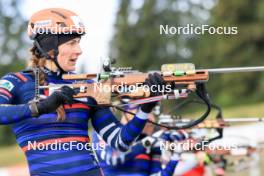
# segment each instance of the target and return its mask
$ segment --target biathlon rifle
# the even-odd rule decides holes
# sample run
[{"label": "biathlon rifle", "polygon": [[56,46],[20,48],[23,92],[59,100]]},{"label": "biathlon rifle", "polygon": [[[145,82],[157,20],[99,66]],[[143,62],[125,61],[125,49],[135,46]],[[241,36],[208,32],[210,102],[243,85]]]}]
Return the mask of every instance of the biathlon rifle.
[{"label": "biathlon rifle", "polygon": [[[221,107],[211,102],[210,104],[211,108],[215,109],[216,113],[215,117],[205,120],[201,123],[200,123],[196,126],[193,128],[200,128],[215,129],[219,129],[231,126],[231,125],[247,123],[251,123],[264,122],[264,118],[262,117],[240,117],[224,118],[223,116],[223,112]],[[176,124],[179,126],[179,125],[183,125],[190,122],[191,120],[192,119],[186,118],[181,117],[183,116],[177,115],[170,115],[171,111],[176,111],[188,104],[195,104],[193,103],[199,104],[203,104],[205,103],[201,101],[196,99],[186,99],[186,100],[180,103],[174,107],[167,113],[163,114],[164,113],[160,113],[158,116],[158,122],[159,124],[172,126]]]},{"label": "biathlon rifle", "polygon": [[[228,127],[235,124],[251,123],[264,122],[264,118],[254,117],[238,117],[240,118],[235,117],[234,118],[216,119],[209,119],[205,120],[201,123],[200,123],[196,126],[193,128],[204,128],[208,129],[223,128]],[[186,118],[182,119],[176,116],[175,117],[170,115],[161,115],[158,123],[160,124],[172,126],[176,124],[179,125],[181,125],[189,123],[192,120]]]},{"label": "biathlon rifle", "polygon": [[[112,103],[111,98],[115,96],[120,97],[120,98],[125,97],[133,99],[140,99],[145,98],[145,102],[156,101],[164,99],[175,99],[185,97],[187,97],[188,94],[197,90],[197,84],[204,83],[209,80],[209,74],[220,73],[248,72],[264,71],[264,67],[246,67],[228,68],[208,69],[196,70],[194,64],[188,63],[184,64],[165,64],[161,66],[161,71],[154,71],[161,74],[167,85],[168,84],[173,85],[171,92],[165,92],[163,96],[153,97],[148,98],[150,94],[149,90],[143,88],[142,86],[145,80],[151,72],[145,73],[140,72],[127,67],[126,68],[122,68],[104,67],[105,72],[94,74],[67,74],[63,75],[63,80],[72,80],[76,82],[70,84],[57,84],[53,85],[39,86],[40,89],[47,89],[51,92],[62,87],[64,85],[66,85],[79,91],[75,96],[77,98],[86,97],[90,96],[95,98],[98,104],[107,105]],[[87,83],[87,80],[92,80],[93,79],[96,81],[92,83]],[[136,103],[138,101],[129,101],[132,103]],[[143,103],[140,100],[139,103]],[[132,90],[129,88],[133,88]]]},{"label": "biathlon rifle", "polygon": [[[169,87],[162,88],[163,95],[160,96],[150,97],[150,92],[149,88],[145,87],[144,83],[149,74],[154,72],[149,72],[145,73],[134,70],[130,68],[116,68],[112,67],[110,62],[103,64],[104,72],[95,74],[66,74],[61,77],[65,80],[71,81],[74,83],[66,84],[56,84],[52,85],[36,86],[36,92],[39,92],[39,89],[47,89],[50,95],[54,91],[55,91],[66,85],[72,88],[77,92],[75,98],[93,97],[97,101],[98,105],[110,106],[114,106],[112,103],[113,97],[120,99],[130,99],[129,104],[133,104],[137,105],[156,101],[160,101],[164,99],[174,99],[185,98],[194,91],[198,96],[207,106],[207,110],[198,120],[190,122],[189,124],[178,127],[170,128],[173,129],[185,129],[196,125],[203,121],[210,113],[211,107],[208,95],[204,84],[209,80],[209,74],[220,73],[249,72],[264,71],[264,66],[258,67],[243,67],[229,68],[207,69],[200,69],[196,70],[194,64],[189,63],[181,64],[163,64],[160,71],[154,71],[159,73]],[[128,104],[124,104],[114,107],[120,110]],[[94,83],[90,81],[94,79]]]}]

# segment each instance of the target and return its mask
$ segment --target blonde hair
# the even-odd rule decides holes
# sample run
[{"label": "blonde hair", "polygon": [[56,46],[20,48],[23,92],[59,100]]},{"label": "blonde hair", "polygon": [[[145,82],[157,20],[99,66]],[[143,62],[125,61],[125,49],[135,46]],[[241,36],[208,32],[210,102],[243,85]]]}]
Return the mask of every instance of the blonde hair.
[{"label": "blonde hair", "polygon": [[[44,72],[44,68],[46,64],[47,60],[45,57],[41,57],[41,55],[38,50],[36,46],[33,46],[30,50],[31,54],[31,57],[28,63],[28,65],[34,72],[34,69],[39,68],[39,84],[41,85],[45,85],[46,81],[46,76]],[[65,115],[65,111],[63,107],[64,106],[60,106],[56,111],[57,111],[57,121],[64,121],[66,117]],[[51,50],[48,54],[51,56],[54,56],[54,52],[52,51]]]}]

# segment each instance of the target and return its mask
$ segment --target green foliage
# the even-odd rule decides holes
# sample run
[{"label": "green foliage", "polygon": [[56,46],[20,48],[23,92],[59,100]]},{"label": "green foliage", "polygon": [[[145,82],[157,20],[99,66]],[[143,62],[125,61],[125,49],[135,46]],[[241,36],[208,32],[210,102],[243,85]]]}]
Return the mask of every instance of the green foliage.
[{"label": "green foliage", "polygon": [[[212,11],[211,21],[214,26],[238,26],[238,35],[207,35],[198,38],[193,48],[194,55],[192,59],[194,63],[199,63],[199,66],[208,67],[224,67],[247,66],[254,66],[263,65],[264,43],[264,39],[263,24],[264,18],[263,14],[264,6],[262,1],[257,1],[243,0],[245,1],[234,0],[230,1],[222,0],[215,7]],[[247,102],[260,101],[264,98],[263,85],[263,73],[243,73],[239,74],[233,74],[216,76],[216,79],[211,78],[209,85],[209,89],[213,94],[218,102],[225,104],[243,103]]]},{"label": "green foliage", "polygon": [[[23,3],[23,1],[9,0],[1,0],[0,3],[0,43],[1,41],[0,50],[0,77],[10,72],[14,72],[25,68],[25,57],[27,56],[28,48],[28,44],[26,40],[26,34],[27,24],[25,19],[23,19],[19,9],[20,3]],[[0,126],[0,145],[8,145],[14,143],[15,139],[9,126]]]},{"label": "green foliage", "polygon": [[[186,12],[182,12],[176,9],[179,7],[177,5],[178,1],[168,0],[166,1],[162,0],[146,0],[141,2],[143,3],[140,7],[133,5],[132,1],[120,1],[120,8],[117,15],[116,26],[116,33],[112,42],[111,53],[112,57],[117,58],[119,63],[123,66],[132,66],[140,70],[159,69],[161,64],[171,62],[175,63],[178,62],[185,62],[186,54],[183,53],[189,50],[186,48],[184,36],[176,35],[177,36],[163,35],[160,34],[160,25],[179,26],[184,21],[181,17],[185,14],[184,18],[191,16]],[[191,18],[189,19],[196,20]]]},{"label": "green foliage", "polygon": [[[223,0],[219,1],[209,0],[203,1],[183,0],[148,0],[136,1],[131,0],[129,1],[120,1],[120,7],[117,15],[116,26],[116,32],[111,45],[111,57],[117,58],[118,62],[123,66],[130,66],[143,71],[160,69],[161,64],[168,63],[191,62],[195,64],[197,68],[207,68],[249,66],[254,66],[263,65],[264,45],[264,3],[259,0]],[[264,96],[264,73],[241,73],[239,74],[234,74],[212,75],[208,84],[208,88],[212,98],[215,102],[224,105],[242,104],[252,102],[261,101]],[[217,27],[222,26],[238,27],[238,35],[220,35],[216,34],[212,35],[207,34],[201,35],[188,35],[184,34],[168,35],[160,35],[159,31],[160,25],[167,25],[174,26],[184,26],[188,24],[200,25],[205,24]]]},{"label": "green foliage", "polygon": [[12,130],[10,126],[1,126],[0,129],[0,144],[1,144],[0,146],[5,146],[10,145],[15,143],[15,138],[13,132],[12,134]]}]

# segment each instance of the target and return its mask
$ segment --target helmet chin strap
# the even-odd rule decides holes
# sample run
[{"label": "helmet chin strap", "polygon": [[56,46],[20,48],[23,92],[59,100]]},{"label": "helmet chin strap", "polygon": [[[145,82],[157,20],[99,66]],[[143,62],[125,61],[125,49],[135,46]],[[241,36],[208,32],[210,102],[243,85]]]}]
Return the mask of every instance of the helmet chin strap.
[{"label": "helmet chin strap", "polygon": [[59,65],[58,60],[57,58],[59,53],[58,50],[58,36],[57,39],[56,44],[57,48],[53,50],[54,52],[54,58],[51,57],[48,53],[44,51],[37,40],[34,41],[34,44],[40,52],[41,56],[41,57],[45,57],[46,59],[53,60],[57,68],[58,68],[57,75],[61,75],[68,72],[64,71],[66,70],[62,70],[64,69]]},{"label": "helmet chin strap", "polygon": [[63,69],[60,65],[59,65],[57,57],[58,55],[58,50],[54,50],[54,59],[53,60],[55,64],[58,69],[57,74],[59,75],[63,75],[61,74],[68,73],[64,70]]},{"label": "helmet chin strap", "polygon": [[58,75],[62,75],[62,74],[67,72],[64,70],[63,69],[59,64],[58,62],[58,58],[59,50],[58,52],[59,48],[59,35],[57,35],[56,40],[56,46],[55,44],[56,48],[55,50],[54,48],[54,62],[58,69],[57,73]]},{"label": "helmet chin strap", "polygon": [[36,46],[40,53],[40,57],[45,57],[47,59],[51,59],[49,60],[53,59],[48,55],[49,54],[45,52],[42,48],[37,40],[36,41],[35,39],[33,44]]}]

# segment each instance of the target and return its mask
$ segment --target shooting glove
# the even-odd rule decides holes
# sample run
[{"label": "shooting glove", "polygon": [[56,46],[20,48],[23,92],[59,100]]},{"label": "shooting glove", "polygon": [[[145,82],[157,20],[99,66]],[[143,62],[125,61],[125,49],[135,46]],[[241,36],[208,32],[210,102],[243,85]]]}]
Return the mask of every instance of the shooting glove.
[{"label": "shooting glove", "polygon": [[[150,89],[150,96],[157,96],[162,95],[163,92],[161,92],[165,87],[165,82],[161,75],[157,73],[153,73],[155,74],[149,74],[148,78],[146,79],[144,84],[148,86]],[[142,105],[141,106],[141,110],[146,113],[150,113],[155,106],[156,106],[158,102],[149,102],[151,103],[146,103]]]},{"label": "shooting glove", "polygon": [[73,95],[75,94],[74,90],[67,86],[63,86],[60,90],[60,91],[53,92],[52,94],[45,99],[38,102],[34,101],[31,101],[29,104],[32,114],[32,116],[38,116],[44,114],[45,114],[56,111],[57,108],[61,105],[66,103],[69,104],[73,104],[74,100]]}]

